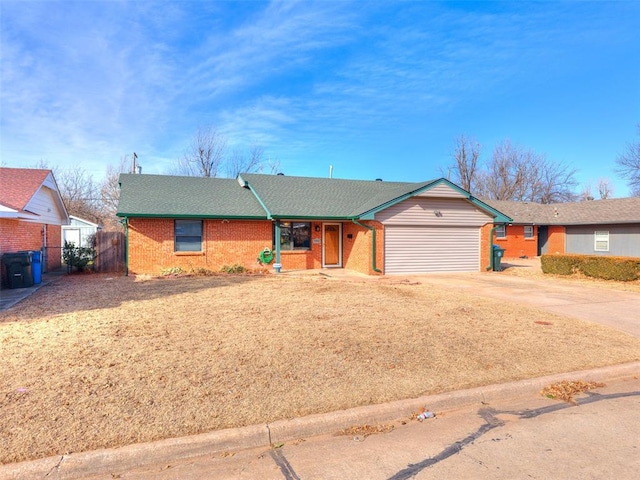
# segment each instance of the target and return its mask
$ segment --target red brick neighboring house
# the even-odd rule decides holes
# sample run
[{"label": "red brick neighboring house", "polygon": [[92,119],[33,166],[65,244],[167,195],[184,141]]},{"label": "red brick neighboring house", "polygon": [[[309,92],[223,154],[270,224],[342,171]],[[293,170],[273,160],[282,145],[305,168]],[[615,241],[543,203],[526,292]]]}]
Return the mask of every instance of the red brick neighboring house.
[{"label": "red brick neighboring house", "polygon": [[[48,170],[40,169],[0,168],[0,256],[6,253],[26,250],[43,251],[43,267],[44,272],[61,267],[61,225],[69,224],[69,217],[52,172]],[[5,285],[5,269],[3,265],[2,272],[2,284]]]},{"label": "red brick neighboring house", "polygon": [[593,255],[640,257],[640,197],[594,200],[546,205],[529,202],[520,202],[485,200],[490,205],[511,217],[513,221],[504,224],[497,229],[494,243],[505,249],[505,258],[532,257],[544,254],[560,254],[567,253]]},{"label": "red brick neighboring house", "polygon": [[505,222],[510,219],[445,179],[416,183],[369,181],[253,174],[242,174],[233,179],[121,174],[118,215],[126,220],[127,252],[127,269],[132,274],[160,274],[175,268],[186,270],[206,269],[216,271],[225,266],[240,265],[251,270],[263,266],[259,261],[262,252],[269,266],[281,265],[282,270],[344,268],[367,274],[400,274],[442,271],[481,271],[489,265],[490,247],[489,234],[494,221]]}]

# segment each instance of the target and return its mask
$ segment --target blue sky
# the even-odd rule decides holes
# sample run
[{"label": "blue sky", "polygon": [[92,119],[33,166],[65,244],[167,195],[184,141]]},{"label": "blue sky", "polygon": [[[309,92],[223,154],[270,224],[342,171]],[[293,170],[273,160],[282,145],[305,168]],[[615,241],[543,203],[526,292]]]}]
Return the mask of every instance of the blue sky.
[{"label": "blue sky", "polygon": [[630,193],[616,173],[614,160],[628,142],[636,141],[640,116],[640,2],[443,2],[359,1],[285,2],[1,1],[1,162],[6,166],[33,166],[39,162],[63,168],[80,164],[97,179],[135,150],[145,173],[168,173],[199,127],[212,125],[227,137],[230,148],[260,144],[286,175],[327,176],[333,164],[334,177],[404,181],[419,181],[446,176],[455,137],[464,134],[476,137],[488,157],[496,143],[506,139],[577,169],[581,184],[610,178],[617,198]]}]

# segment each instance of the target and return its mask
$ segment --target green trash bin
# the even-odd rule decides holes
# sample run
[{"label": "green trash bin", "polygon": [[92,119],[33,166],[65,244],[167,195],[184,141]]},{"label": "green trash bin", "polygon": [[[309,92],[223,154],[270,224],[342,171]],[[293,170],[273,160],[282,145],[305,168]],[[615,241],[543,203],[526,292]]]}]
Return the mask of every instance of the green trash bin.
[{"label": "green trash bin", "polygon": [[502,259],[504,255],[505,249],[501,249],[499,245],[494,245],[493,248],[493,271],[502,271],[501,262]]},{"label": "green trash bin", "polygon": [[10,289],[33,287],[32,264],[32,257],[31,252],[25,251],[26,252],[6,253],[3,257],[3,263],[6,269],[8,285]]}]

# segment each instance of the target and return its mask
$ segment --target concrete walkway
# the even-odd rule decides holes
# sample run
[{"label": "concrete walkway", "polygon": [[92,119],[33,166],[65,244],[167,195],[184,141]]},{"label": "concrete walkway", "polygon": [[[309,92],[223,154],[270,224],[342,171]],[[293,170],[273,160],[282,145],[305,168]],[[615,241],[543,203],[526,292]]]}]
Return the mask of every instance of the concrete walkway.
[{"label": "concrete walkway", "polygon": [[26,298],[27,298],[41,288],[55,281],[65,274],[67,272],[61,269],[61,271],[42,274],[42,279],[41,283],[27,288],[5,289],[0,289],[0,311],[7,310]]}]

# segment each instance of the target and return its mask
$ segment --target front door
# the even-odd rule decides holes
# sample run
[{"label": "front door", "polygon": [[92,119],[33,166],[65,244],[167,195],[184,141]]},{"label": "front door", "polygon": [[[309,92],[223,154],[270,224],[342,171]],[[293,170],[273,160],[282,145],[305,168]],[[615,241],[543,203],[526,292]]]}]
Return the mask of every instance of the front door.
[{"label": "front door", "polygon": [[538,248],[537,255],[540,256],[548,253],[548,226],[538,226]]},{"label": "front door", "polygon": [[341,234],[341,229],[342,225],[339,223],[333,223],[329,224],[325,223],[323,226],[323,267],[342,267],[341,255],[342,253]]}]

